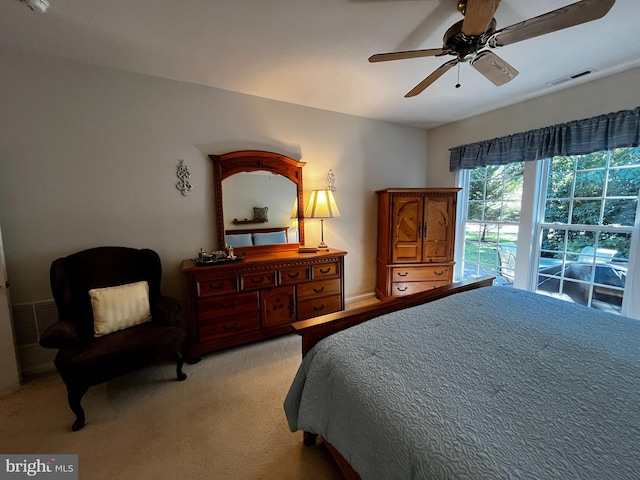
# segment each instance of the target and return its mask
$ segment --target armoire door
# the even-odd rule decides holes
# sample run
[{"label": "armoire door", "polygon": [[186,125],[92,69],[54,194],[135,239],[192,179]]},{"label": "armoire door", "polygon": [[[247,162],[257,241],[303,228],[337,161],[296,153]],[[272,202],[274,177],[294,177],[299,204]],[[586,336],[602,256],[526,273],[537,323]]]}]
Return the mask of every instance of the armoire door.
[{"label": "armoire door", "polygon": [[453,239],[454,225],[450,224],[455,217],[454,212],[455,205],[453,196],[447,196],[443,197],[425,197],[425,206],[423,234],[423,261],[430,262],[443,262],[452,261],[453,249]]},{"label": "armoire door", "polygon": [[392,233],[392,262],[421,262],[423,244],[422,240],[423,230],[423,203],[424,197],[420,196],[393,196]]}]

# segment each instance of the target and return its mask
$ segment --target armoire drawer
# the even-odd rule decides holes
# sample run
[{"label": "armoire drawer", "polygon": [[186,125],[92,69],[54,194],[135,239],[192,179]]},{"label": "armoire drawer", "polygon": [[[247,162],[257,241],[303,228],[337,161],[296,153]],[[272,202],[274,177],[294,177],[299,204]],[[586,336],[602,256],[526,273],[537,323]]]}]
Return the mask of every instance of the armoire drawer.
[{"label": "armoire drawer", "polygon": [[410,282],[431,281],[448,280],[450,276],[451,267],[447,265],[443,266],[427,266],[405,267],[395,267],[391,269],[392,273],[391,278],[392,282]]},{"label": "armoire drawer", "polygon": [[320,280],[297,286],[297,297],[299,301],[308,299],[333,295],[339,295],[341,292],[341,282],[339,278],[336,279]]},{"label": "armoire drawer", "polygon": [[448,285],[450,284],[449,278],[440,281],[422,282],[394,282],[391,286],[391,293],[393,297],[403,296],[421,292]]},{"label": "armoire drawer", "polygon": [[259,302],[259,292],[249,292],[232,295],[205,298],[198,301],[198,316],[200,321],[213,318],[220,318],[252,311],[259,311],[260,307]]},{"label": "armoire drawer", "polygon": [[311,299],[298,302],[298,320],[303,320],[330,313],[341,311],[341,294],[331,296]]}]

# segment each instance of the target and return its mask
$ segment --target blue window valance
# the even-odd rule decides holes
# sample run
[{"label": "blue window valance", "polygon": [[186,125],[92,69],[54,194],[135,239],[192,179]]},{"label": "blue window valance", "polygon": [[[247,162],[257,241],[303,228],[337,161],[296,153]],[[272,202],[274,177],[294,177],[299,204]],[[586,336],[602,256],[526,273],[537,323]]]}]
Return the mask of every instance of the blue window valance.
[{"label": "blue window valance", "polygon": [[454,172],[459,170],[491,165],[503,165],[515,162],[540,160],[557,156],[579,155],[625,147],[636,147],[640,145],[640,106],[632,110],[626,110],[542,128],[495,139],[450,148],[450,171]]}]

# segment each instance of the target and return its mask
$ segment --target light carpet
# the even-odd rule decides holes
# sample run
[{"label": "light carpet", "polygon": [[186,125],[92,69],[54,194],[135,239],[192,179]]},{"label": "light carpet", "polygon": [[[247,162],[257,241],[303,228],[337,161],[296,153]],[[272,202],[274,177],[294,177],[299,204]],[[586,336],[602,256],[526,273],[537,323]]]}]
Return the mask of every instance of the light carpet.
[{"label": "light carpet", "polygon": [[300,362],[300,338],[294,334],[278,338],[207,355],[197,364],[185,366],[186,382],[175,381],[175,367],[170,363],[151,367],[89,389],[83,400],[88,422],[82,431],[71,433],[70,426],[75,418],[67,406],[65,385],[55,372],[30,379],[15,393],[0,398],[0,452],[15,454],[79,454],[79,478],[83,480],[146,479],[286,480],[343,479],[324,446],[304,447],[301,432],[289,432],[283,409],[283,401]]}]

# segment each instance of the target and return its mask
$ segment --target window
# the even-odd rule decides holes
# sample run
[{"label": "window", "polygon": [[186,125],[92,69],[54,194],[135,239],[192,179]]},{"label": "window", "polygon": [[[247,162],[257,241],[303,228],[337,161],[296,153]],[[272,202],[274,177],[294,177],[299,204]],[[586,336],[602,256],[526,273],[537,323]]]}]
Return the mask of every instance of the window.
[{"label": "window", "polygon": [[[621,313],[623,300],[628,293],[627,272],[639,261],[632,251],[632,243],[637,227],[638,194],[640,186],[640,148],[621,148],[587,155],[559,157],[543,161],[484,167],[461,172],[463,190],[461,194],[461,227],[465,237],[459,239],[456,278],[490,274],[497,274],[497,283],[535,291],[592,307]],[[627,315],[640,317],[640,311],[626,311]]]},{"label": "window", "polygon": [[568,157],[556,157],[545,162],[546,182],[543,217],[538,226],[541,238],[538,266],[537,291],[596,308],[620,313],[622,304],[630,255],[633,229],[635,223],[640,182],[640,164],[635,149],[622,148],[611,151]]},{"label": "window", "polygon": [[463,268],[465,277],[492,274],[500,276],[500,283],[509,285],[513,281],[515,269],[515,257],[521,207],[524,163],[514,163],[504,166],[491,166],[465,171],[467,177],[466,186],[465,213],[462,220],[464,235],[464,245]]}]

